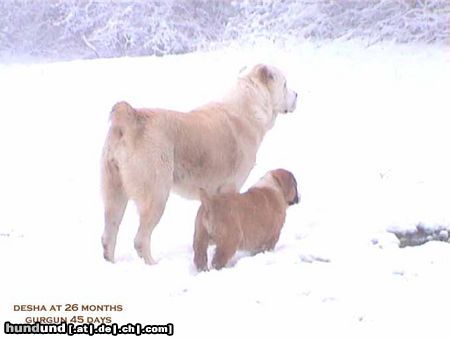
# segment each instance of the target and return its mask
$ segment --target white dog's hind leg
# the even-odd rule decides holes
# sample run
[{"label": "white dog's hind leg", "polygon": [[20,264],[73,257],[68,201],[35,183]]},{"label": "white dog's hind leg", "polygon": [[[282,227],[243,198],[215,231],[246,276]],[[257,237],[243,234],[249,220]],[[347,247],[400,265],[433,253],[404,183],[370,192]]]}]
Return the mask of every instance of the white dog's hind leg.
[{"label": "white dog's hind leg", "polygon": [[114,262],[114,255],[116,243],[117,236],[120,224],[122,220],[127,204],[127,199],[125,195],[120,196],[116,196],[110,205],[105,207],[105,228],[102,237],[103,251],[105,260],[112,262]]},{"label": "white dog's hind leg", "polygon": [[115,166],[110,163],[107,163],[104,169],[102,180],[102,185],[104,205],[105,210],[104,213],[105,228],[102,237],[103,253],[105,260],[113,262],[117,236],[120,224],[123,218],[124,212],[126,208],[128,200],[123,188],[118,170]]},{"label": "white dog's hind leg", "polygon": [[139,256],[144,259],[145,263],[151,265],[156,263],[152,257],[151,250],[151,236],[155,227],[159,222],[164,211],[169,194],[170,188],[163,189],[162,187],[157,187],[162,189],[150,194],[149,193],[147,201],[137,203],[140,216],[140,225],[134,241],[135,248]]}]

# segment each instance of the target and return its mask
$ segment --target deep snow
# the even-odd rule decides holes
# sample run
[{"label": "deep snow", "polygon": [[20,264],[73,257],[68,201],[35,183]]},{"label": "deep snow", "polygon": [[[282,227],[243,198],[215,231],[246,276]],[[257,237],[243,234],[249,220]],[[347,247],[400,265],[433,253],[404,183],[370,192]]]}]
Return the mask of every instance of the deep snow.
[{"label": "deep snow", "polygon": [[[0,219],[0,321],[21,322],[26,317],[52,314],[13,312],[13,304],[124,304],[124,312],[109,314],[115,322],[174,323],[176,337],[274,336],[305,337],[340,335],[355,336],[447,336],[445,307],[449,302],[449,243],[431,242],[419,247],[398,248],[398,239],[386,230],[394,228],[408,230],[421,222],[429,227],[450,226],[450,171],[448,126],[450,74],[448,49],[434,47],[381,45],[364,48],[355,42],[329,44],[317,47],[307,44],[281,50],[265,44],[256,49],[232,49],[175,56],[115,59],[27,65],[0,65],[1,118],[0,129],[0,151],[2,158],[0,181],[0,202],[3,207]],[[250,257],[242,253],[234,259],[230,268],[202,273],[194,272],[191,246],[197,202],[171,195],[164,215],[153,236],[153,254],[159,264],[149,267],[136,257],[133,242],[138,220],[134,206],[130,204],[120,230],[115,265],[103,261],[100,238],[103,229],[102,206],[99,191],[99,158],[108,124],[109,110],[116,101],[125,99],[135,106],[157,106],[185,110],[224,94],[243,65],[259,61],[276,64],[286,72],[288,83],[300,93],[297,112],[279,117],[273,130],[268,133],[259,153],[257,163],[244,188],[251,185],[269,169],[283,167],[295,172],[303,201],[290,209],[280,240],[274,251]]]}]

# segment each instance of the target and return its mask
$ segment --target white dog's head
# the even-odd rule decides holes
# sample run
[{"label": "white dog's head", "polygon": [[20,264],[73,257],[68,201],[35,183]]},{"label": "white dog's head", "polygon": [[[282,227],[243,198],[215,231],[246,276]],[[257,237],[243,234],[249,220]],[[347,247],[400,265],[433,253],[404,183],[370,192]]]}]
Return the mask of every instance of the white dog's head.
[{"label": "white dog's head", "polygon": [[270,118],[272,124],[279,113],[293,112],[296,108],[297,96],[298,96],[296,92],[288,88],[286,79],[280,70],[273,66],[258,64],[249,70],[241,71],[252,80],[257,82],[267,89],[269,104],[273,114]]}]

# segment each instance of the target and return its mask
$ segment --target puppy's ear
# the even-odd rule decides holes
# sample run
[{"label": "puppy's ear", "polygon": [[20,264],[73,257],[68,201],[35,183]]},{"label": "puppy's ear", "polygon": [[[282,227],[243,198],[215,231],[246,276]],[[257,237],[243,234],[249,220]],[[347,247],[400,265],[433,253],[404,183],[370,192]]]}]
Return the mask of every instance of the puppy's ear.
[{"label": "puppy's ear", "polygon": [[290,172],[289,173],[290,175],[294,185],[295,191],[295,195],[294,199],[290,202],[290,205],[299,203],[301,198],[300,199],[300,194],[298,192],[298,188],[297,181],[294,175]]},{"label": "puppy's ear", "polygon": [[294,175],[290,172],[284,169],[278,169],[271,172],[273,176],[279,185],[282,191],[286,201],[290,205],[295,204],[299,202],[299,198],[297,188],[297,183]]},{"label": "puppy's ear", "polygon": [[262,65],[257,65],[256,68],[257,75],[261,82],[265,84],[267,84],[274,79],[274,75],[267,65],[260,64]]}]

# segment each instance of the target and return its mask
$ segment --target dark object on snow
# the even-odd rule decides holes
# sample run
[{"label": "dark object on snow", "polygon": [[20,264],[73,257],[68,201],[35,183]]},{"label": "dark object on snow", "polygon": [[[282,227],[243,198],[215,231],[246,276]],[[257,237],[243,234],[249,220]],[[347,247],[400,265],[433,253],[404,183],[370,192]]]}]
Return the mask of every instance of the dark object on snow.
[{"label": "dark object on snow", "polygon": [[410,246],[417,246],[422,245],[430,241],[436,241],[449,242],[449,233],[450,229],[446,228],[447,227],[428,228],[421,223],[419,223],[414,230],[402,231],[391,230],[390,232],[396,235],[400,242],[399,246],[402,248]]}]

